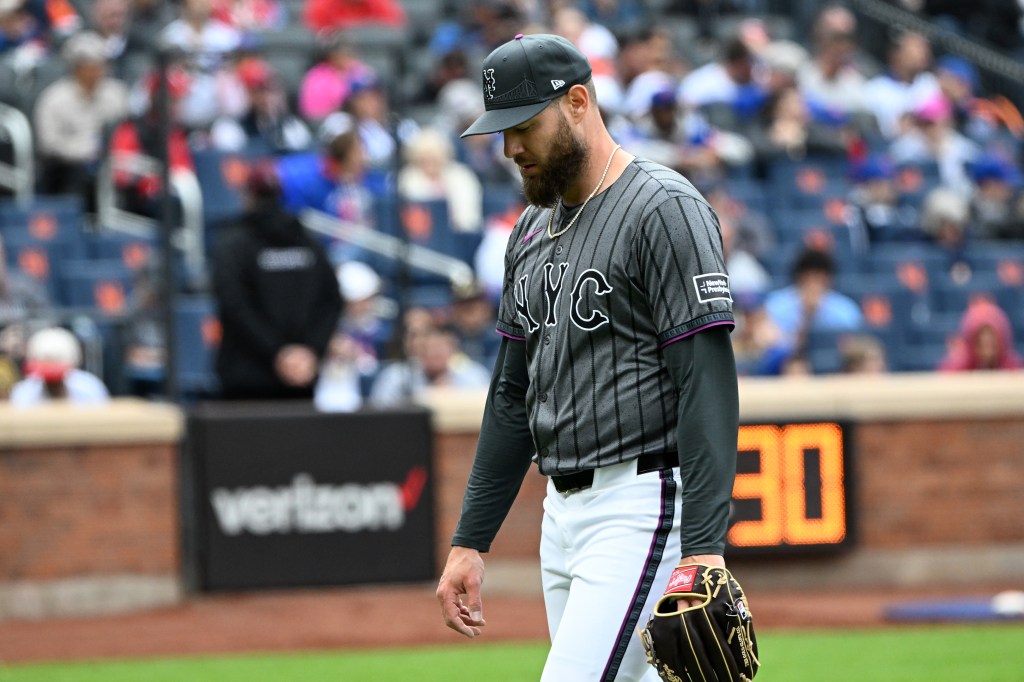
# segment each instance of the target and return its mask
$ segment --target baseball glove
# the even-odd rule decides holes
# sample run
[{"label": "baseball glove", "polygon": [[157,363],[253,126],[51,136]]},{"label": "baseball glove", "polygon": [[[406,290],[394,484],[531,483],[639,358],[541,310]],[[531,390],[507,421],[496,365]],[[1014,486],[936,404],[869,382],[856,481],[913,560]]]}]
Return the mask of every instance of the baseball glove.
[{"label": "baseball glove", "polygon": [[[701,564],[683,564],[674,570],[665,593],[657,602],[647,623],[639,633],[650,664],[654,665],[661,679],[670,682],[749,682],[758,670],[757,646],[750,613],[742,588],[727,569]],[[679,599],[700,601],[697,605],[677,604]]]}]

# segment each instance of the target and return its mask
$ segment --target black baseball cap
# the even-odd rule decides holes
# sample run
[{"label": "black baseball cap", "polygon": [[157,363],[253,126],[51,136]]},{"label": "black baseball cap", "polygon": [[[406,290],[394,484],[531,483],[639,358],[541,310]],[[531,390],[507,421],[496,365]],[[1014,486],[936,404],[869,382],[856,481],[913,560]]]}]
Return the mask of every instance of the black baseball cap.
[{"label": "black baseball cap", "polygon": [[591,65],[585,56],[568,40],[560,36],[548,34],[518,35],[490,53],[483,63],[482,81],[485,111],[460,137],[493,133],[519,125],[542,111],[550,101],[567,92],[571,86],[588,82],[592,74]]}]

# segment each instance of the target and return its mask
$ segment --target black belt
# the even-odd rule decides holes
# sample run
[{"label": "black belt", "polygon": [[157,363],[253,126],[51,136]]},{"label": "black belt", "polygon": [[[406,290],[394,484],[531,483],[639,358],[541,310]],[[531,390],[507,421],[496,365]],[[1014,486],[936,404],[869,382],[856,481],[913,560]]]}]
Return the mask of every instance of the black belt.
[{"label": "black belt", "polygon": [[[672,468],[678,465],[678,455],[674,452],[658,452],[654,453],[643,454],[636,459],[637,475]],[[554,475],[550,477],[557,491],[563,493],[586,489],[592,486],[595,470],[591,469],[570,474],[560,475]]]}]

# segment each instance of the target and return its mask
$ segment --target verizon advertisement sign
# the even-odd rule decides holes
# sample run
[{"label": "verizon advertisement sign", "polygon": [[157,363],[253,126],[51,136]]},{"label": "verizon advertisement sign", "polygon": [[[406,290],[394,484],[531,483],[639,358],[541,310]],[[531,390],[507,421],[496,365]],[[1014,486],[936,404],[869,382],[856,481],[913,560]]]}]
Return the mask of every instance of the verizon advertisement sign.
[{"label": "verizon advertisement sign", "polygon": [[306,406],[249,403],[200,406],[189,415],[185,457],[185,552],[192,586],[207,590],[416,581],[434,579],[433,488],[431,466],[433,436],[427,411],[419,410],[349,414],[322,414]]},{"label": "verizon advertisement sign", "polygon": [[231,490],[219,488],[212,491],[211,500],[220,529],[225,535],[236,536],[245,533],[264,535],[275,533],[304,533],[355,532],[370,530],[397,530],[403,526],[407,512],[415,509],[427,478],[425,467],[414,467],[401,485],[394,483],[348,484],[343,485],[317,484],[309,473],[297,474],[290,485],[276,488],[261,486]]}]

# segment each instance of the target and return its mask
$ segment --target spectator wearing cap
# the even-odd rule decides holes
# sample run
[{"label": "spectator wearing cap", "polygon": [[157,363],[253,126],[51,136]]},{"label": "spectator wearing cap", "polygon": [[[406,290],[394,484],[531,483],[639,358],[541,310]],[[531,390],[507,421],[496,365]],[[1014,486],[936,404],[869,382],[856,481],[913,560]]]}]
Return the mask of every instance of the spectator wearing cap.
[{"label": "spectator wearing cap", "polygon": [[357,80],[365,79],[372,75],[372,69],[360,60],[354,46],[341,32],[324,37],[321,41],[323,56],[304,75],[299,90],[298,111],[307,120],[314,124],[318,124],[331,113],[340,110],[350,94],[352,83]]},{"label": "spectator wearing cap", "polygon": [[953,119],[955,128],[977,143],[985,145],[993,141],[1001,130],[1005,130],[1018,139],[1024,135],[1024,117],[1014,103],[1003,94],[996,94],[990,97],[981,92],[980,79],[977,68],[970,62],[955,55],[945,55],[936,61],[935,72],[942,92],[953,106]]},{"label": "spectator wearing cap", "polygon": [[916,105],[912,111],[911,127],[899,135],[890,145],[889,155],[896,164],[915,163],[937,163],[942,184],[967,196],[971,193],[971,184],[966,167],[981,153],[980,147],[954,128],[952,104],[940,92],[936,94]]},{"label": "spectator wearing cap", "polygon": [[967,253],[968,247],[973,238],[969,200],[963,194],[945,186],[939,186],[928,193],[924,199],[920,222],[921,231],[926,240],[935,245],[946,256],[946,270],[953,280],[960,283],[968,281],[972,274],[970,263]]},{"label": "spectator wearing cap", "polygon": [[994,154],[986,154],[975,161],[970,168],[971,178],[974,184],[974,191],[971,198],[971,214],[978,236],[983,239],[1024,240],[1024,195],[1021,191],[1022,184],[1020,171],[1010,160]]},{"label": "spectator wearing cap", "polygon": [[62,401],[77,405],[101,405],[109,402],[110,395],[102,380],[93,374],[79,368],[81,361],[81,350],[78,341],[70,331],[59,327],[50,327],[34,333],[28,340],[24,370],[25,378],[13,386],[9,400],[13,406],[27,407],[55,401]]},{"label": "spectator wearing cap", "polygon": [[307,150],[313,142],[312,134],[305,122],[289,110],[287,98],[277,75],[265,61],[257,57],[244,57],[234,70],[247,91],[248,108],[240,117],[222,116],[215,121],[211,129],[211,142],[218,150],[234,152],[245,150],[277,154]]},{"label": "spectator wearing cap", "polygon": [[74,193],[90,199],[94,193],[96,167],[101,156],[101,149],[105,128],[121,120],[128,112],[128,93],[124,84],[106,75],[107,56],[104,43],[98,34],[86,31],[78,33],[66,42],[63,52],[71,72],[51,84],[41,93],[34,112],[35,132],[41,162],[39,189],[44,194]]},{"label": "spectator wearing cap", "polygon": [[470,168],[454,160],[454,148],[449,139],[437,130],[425,128],[418,131],[410,140],[405,150],[406,160],[398,175],[398,190],[400,198],[415,202],[443,201],[447,204],[450,229],[462,233],[476,233],[482,230],[483,194],[482,185]]},{"label": "spectator wearing cap", "polygon": [[784,345],[791,353],[802,354],[806,352],[807,335],[812,331],[855,331],[861,329],[864,322],[862,313],[856,302],[833,288],[835,272],[835,262],[831,254],[819,249],[807,248],[798,254],[791,271],[792,284],[768,294],[765,300],[765,308],[767,315],[784,336]]},{"label": "spectator wearing cap", "polygon": [[882,155],[874,154],[852,163],[850,174],[852,186],[849,197],[850,209],[847,213],[847,222],[853,242],[858,252],[863,254],[883,243],[898,241],[916,241],[920,238],[918,209],[905,193],[901,193],[897,185],[895,168],[889,159]]},{"label": "spectator wearing cap", "polygon": [[345,303],[345,309],[337,329],[330,342],[315,396],[315,405],[323,411],[351,411],[360,407],[379,368],[379,360],[385,353],[392,331],[388,301],[381,296],[383,282],[377,273],[367,264],[357,261],[341,263],[336,270],[340,290]]},{"label": "spectator wearing cap", "polygon": [[215,365],[224,399],[312,399],[322,360],[343,308],[336,276],[322,247],[280,203],[280,189],[272,166],[255,166],[247,183],[244,211],[226,226],[211,263],[213,287],[223,333]]}]

